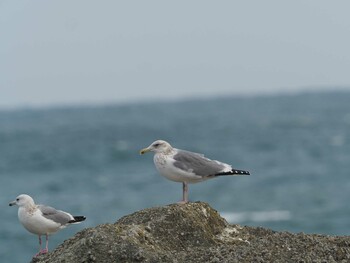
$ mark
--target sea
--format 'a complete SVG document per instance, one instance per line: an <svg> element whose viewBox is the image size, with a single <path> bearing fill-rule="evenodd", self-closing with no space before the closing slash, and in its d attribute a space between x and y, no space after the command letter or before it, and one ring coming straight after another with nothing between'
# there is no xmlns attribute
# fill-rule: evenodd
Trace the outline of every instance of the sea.
<svg viewBox="0 0 350 263"><path fill-rule="evenodd" d="M299 232L332 235L350 235L350 92L314 92L290 94L249 96L232 96L196 99L162 100L103 105L60 106L47 108L0 109L0 262L29 262L38 249L38 237L26 231L18 221L17 208L7 205L18 195L24 193L31 195L37 203L49 205L76 215L87 216L86 222L70 226L50 237L49 250L53 249L82 229L106 223L113 223L123 216L145 208L162 206L178 202L182 196L182 185L168 180L159 175L154 166L152 153L140 155L138 151L158 139L166 140L174 147L205 154L206 157L231 164L235 168L250 171L250 176L224 176L189 186L189 197L191 201L207 202L231 223L252 226L260 226L279 231Z"/></svg>

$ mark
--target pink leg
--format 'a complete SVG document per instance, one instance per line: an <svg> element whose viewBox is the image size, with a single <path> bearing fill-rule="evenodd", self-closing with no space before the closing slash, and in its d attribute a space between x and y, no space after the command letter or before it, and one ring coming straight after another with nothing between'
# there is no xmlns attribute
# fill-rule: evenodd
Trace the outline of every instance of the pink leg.
<svg viewBox="0 0 350 263"><path fill-rule="evenodd" d="M38 235L39 241L39 252L33 257L36 257L40 255L41 254L41 250L42 244L41 235Z"/></svg>
<svg viewBox="0 0 350 263"><path fill-rule="evenodd" d="M41 250L41 254L49 253L48 252L48 234L45 234L46 238L46 244L45 249Z"/></svg>
<svg viewBox="0 0 350 263"><path fill-rule="evenodd" d="M183 204L188 203L188 184L187 182L183 182L183 196L182 201L178 202L179 204Z"/></svg>
<svg viewBox="0 0 350 263"><path fill-rule="evenodd" d="M39 252L34 256L36 257L42 254L44 254L48 253L48 236L46 233L46 248L44 249L42 249L42 244L41 235L39 235Z"/></svg>

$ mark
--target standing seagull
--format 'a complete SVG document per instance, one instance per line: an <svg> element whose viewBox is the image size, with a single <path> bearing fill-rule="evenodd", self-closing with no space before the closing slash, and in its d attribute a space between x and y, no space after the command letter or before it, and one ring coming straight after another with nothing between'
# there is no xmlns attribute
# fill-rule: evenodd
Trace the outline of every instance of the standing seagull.
<svg viewBox="0 0 350 263"><path fill-rule="evenodd" d="M154 156L154 162L156 167L160 174L170 180L183 183L183 200L179 203L188 203L188 183L196 183L220 176L229 175L251 175L248 171L234 169L228 164L206 158L204 155L174 148L167 142L162 140L157 140L148 147L140 150L140 155L150 151L155 153Z"/></svg>
<svg viewBox="0 0 350 263"><path fill-rule="evenodd" d="M34 234L38 235L39 239L40 250L35 256L42 254L48 253L48 235L54 233L70 224L79 223L87 218L83 216L73 216L65 211L57 210L49 206L41 205L36 205L33 200L30 196L25 194L21 194L13 201L9 203L9 206L17 205L19 206L18 213L18 217L25 229ZM42 249L41 235L46 235L46 245L45 249Z"/></svg>

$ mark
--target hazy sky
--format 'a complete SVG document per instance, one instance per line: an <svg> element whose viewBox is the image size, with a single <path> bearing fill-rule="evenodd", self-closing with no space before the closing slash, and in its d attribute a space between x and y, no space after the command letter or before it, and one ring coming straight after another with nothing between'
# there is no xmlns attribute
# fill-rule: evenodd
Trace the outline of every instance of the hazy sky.
<svg viewBox="0 0 350 263"><path fill-rule="evenodd" d="M52 1L42 0L24 1L0 0L0 107L43 106L57 104L120 102L143 99L212 96L227 94L250 94L299 90L307 88L328 88L341 87L350 89L350 1L297 0L289 1L232 1L149 1L120 1L60 0Z"/></svg>

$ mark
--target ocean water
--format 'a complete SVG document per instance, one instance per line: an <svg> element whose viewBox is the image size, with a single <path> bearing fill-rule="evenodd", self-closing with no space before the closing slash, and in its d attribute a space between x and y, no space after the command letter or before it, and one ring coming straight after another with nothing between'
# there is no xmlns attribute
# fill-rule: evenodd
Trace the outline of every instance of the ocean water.
<svg viewBox="0 0 350 263"><path fill-rule="evenodd" d="M152 153L142 156L137 152L157 139L167 140L175 147L203 153L208 157L232 164L235 168L249 170L252 176L238 177L222 177L189 186L190 200L207 202L230 222L253 226L261 226L278 230L335 235L350 235L350 92L332 92L258 97L234 97L166 102L161 101L90 107L68 107L45 109L29 109L0 111L0 262L28 262L38 249L38 239L23 228L17 220L17 208L7 206L20 193L30 194L37 203L44 203L77 215L85 215L88 219L81 224L71 226L50 237L50 251L83 228L114 222L122 216L144 208L166 205L181 200L182 185L159 176L154 166Z"/></svg>

